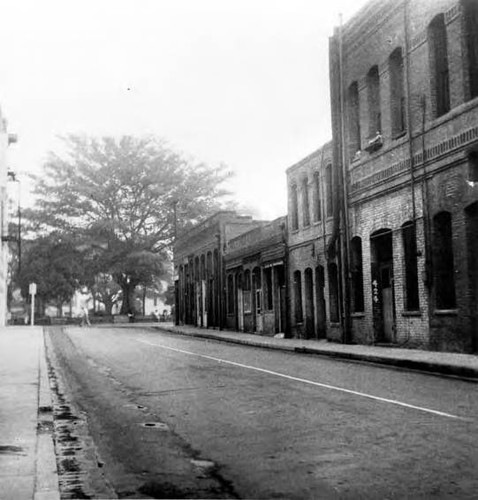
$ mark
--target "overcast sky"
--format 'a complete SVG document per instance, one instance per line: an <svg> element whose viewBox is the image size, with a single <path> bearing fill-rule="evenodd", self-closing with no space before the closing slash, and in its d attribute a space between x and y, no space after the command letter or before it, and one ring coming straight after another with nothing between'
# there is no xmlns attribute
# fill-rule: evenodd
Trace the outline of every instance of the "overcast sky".
<svg viewBox="0 0 478 500"><path fill-rule="evenodd" d="M206 0L62 0L0 1L2 26L0 30L0 102L9 124L9 131L19 134L19 143L9 149L9 166L19 172L39 172L47 151L58 147L56 136L71 133L84 133L92 135L154 134L165 138L176 148L201 161L215 165L225 162L236 174L234 185L237 201L256 210L255 216L273 218L286 214L286 186L285 169L305 157L331 138L328 75L328 38L339 23L339 12L347 20L364 4L365 0ZM22 196L26 204L28 199L25 181Z"/></svg>

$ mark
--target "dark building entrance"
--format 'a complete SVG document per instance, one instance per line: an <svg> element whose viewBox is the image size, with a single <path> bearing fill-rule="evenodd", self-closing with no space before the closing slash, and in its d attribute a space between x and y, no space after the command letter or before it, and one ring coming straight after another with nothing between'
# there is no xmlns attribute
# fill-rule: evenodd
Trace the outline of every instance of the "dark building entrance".
<svg viewBox="0 0 478 500"><path fill-rule="evenodd" d="M392 343L396 341L395 336L395 314L393 268L393 255L392 232L390 229L382 229L371 234L371 263L373 315L375 339L379 342Z"/></svg>

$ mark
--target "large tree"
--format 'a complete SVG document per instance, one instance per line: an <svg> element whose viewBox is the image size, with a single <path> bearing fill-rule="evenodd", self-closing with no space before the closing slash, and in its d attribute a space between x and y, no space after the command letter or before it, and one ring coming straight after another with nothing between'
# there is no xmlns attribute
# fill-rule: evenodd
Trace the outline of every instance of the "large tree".
<svg viewBox="0 0 478 500"><path fill-rule="evenodd" d="M22 259L22 265L19 275L19 283L24 297L28 296L30 283L37 283L37 294L39 309L43 310L47 303L54 303L61 315L62 305L70 301L74 293L81 285L85 275L83 268L83 256L76 248L76 244L73 240L58 233L54 233L26 243Z"/></svg>
<svg viewBox="0 0 478 500"><path fill-rule="evenodd" d="M213 168L201 163L194 162L172 149L163 141L151 137L141 138L127 136L117 139L109 137L97 138L71 135L63 138L63 151L51 153L44 165L44 173L35 179L36 208L26 214L38 231L55 229L82 236L83 241L81 248L86 255L86 259L97 271L112 275L122 290L122 314L129 312L133 309L134 290L138 284L148 285L167 272L171 246L176 231L202 219L218 209L220 201L227 193L222 184L231 176L223 166Z"/></svg>

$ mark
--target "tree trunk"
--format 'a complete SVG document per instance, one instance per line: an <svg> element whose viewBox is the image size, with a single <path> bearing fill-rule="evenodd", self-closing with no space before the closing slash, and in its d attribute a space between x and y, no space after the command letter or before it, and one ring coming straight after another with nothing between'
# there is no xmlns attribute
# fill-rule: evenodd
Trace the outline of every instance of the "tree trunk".
<svg viewBox="0 0 478 500"><path fill-rule="evenodd" d="M105 308L105 315L110 316L112 315L113 301L107 299L103 301Z"/></svg>
<svg viewBox="0 0 478 500"><path fill-rule="evenodd" d="M120 314L135 313L134 306L134 292L137 285L130 283L123 283L121 284L123 295L122 305L121 307Z"/></svg>

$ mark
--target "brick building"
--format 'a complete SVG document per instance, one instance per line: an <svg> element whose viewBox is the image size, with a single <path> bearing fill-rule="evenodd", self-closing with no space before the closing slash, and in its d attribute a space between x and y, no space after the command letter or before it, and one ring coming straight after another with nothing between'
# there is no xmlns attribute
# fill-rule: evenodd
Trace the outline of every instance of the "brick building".
<svg viewBox="0 0 478 500"><path fill-rule="evenodd" d="M0 250L0 327L5 326L7 317L7 291L9 251L8 242L15 238L18 244L17 238L9 234L8 223L8 201L7 184L8 180L14 178L10 176L7 163L7 149L9 145L16 142L16 135L7 133L7 123L0 109L0 215L1 225L0 229L1 233Z"/></svg>
<svg viewBox="0 0 478 500"><path fill-rule="evenodd" d="M286 332L287 328L286 248L287 244L287 234L286 217L281 217L271 222L265 223L228 241L224 259L226 272L226 324L229 329L238 331L253 332L268 335Z"/></svg>
<svg viewBox="0 0 478 500"><path fill-rule="evenodd" d="M478 250L478 2L474 0L373 0L330 38L330 72L332 105L333 159L345 188L343 207L345 218L346 254L344 284L349 294L351 311L351 340L360 343L389 343L435 349L470 352L478 350L478 270L475 256Z"/></svg>
<svg viewBox="0 0 478 500"><path fill-rule="evenodd" d="M325 338L338 341L342 340L343 332L341 319L342 299L340 280L340 260L337 251L330 255L328 248L333 237L334 227L338 222L334 217L337 213L337 197L334 191L334 169L332 159L332 143L330 142L296 164L287 169L288 203L288 256L289 310L290 332L292 336L302 338Z"/></svg>
<svg viewBox="0 0 478 500"><path fill-rule="evenodd" d="M262 224L247 216L240 216L232 211L223 211L215 214L178 237L174 245L175 300L176 308L175 314L177 324L186 324L204 327L224 328L225 324L225 276L224 255L230 240L249 230Z"/></svg>

